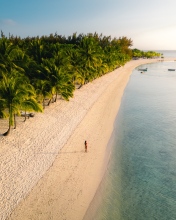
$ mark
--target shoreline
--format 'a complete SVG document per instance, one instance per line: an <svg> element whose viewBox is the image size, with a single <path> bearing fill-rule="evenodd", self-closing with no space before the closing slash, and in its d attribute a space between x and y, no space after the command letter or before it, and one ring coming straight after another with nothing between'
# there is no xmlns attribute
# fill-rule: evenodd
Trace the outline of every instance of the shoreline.
<svg viewBox="0 0 176 220"><path fill-rule="evenodd" d="M133 69L138 66L145 63L158 62L153 59L151 60L137 60L128 62L125 66L118 69L86 85L79 90L75 91L74 98L69 101L69 104L63 101L52 105L46 109L44 113L32 119L28 120L26 124L21 125L7 139L3 137L0 140L3 145L0 151L4 169L10 170L11 181L7 178L9 174L2 171L1 178L3 185L1 194L3 199L0 203L0 207L2 219L22 219L43 219L68 219L77 220L82 219L102 179L106 165L104 165L106 154L107 145L113 130L113 126L120 104L123 93ZM84 153L84 144L85 138L88 142L88 153ZM5 152L8 148L12 148L12 152ZM62 121L62 125L59 126L60 121ZM26 156L21 159L24 154ZM42 119L43 124L40 123Z"/></svg>

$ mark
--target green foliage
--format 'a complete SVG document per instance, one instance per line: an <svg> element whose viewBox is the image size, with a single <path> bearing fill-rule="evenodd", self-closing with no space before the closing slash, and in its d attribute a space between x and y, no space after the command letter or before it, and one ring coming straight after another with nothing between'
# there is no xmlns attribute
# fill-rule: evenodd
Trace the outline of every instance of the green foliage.
<svg viewBox="0 0 176 220"><path fill-rule="evenodd" d="M147 51L145 52L135 48L135 49L132 50L133 57L136 58L154 58L162 56L161 55L161 54L154 51Z"/></svg>
<svg viewBox="0 0 176 220"><path fill-rule="evenodd" d="M15 115L20 115L20 110L32 110L42 112L42 108L37 102L35 98L35 91L34 89L27 81L24 76L19 76L18 72L14 70L11 71L9 75L2 73L2 78L0 82L0 96L1 116L8 115L9 119L9 127L8 131L3 135L5 135L9 134L11 127L12 126L14 125L14 121ZM27 101L31 101L31 105L30 103L26 104Z"/></svg>
<svg viewBox="0 0 176 220"><path fill-rule="evenodd" d="M20 110L29 111L42 111L42 107L37 102L43 103L43 108L45 105L45 100L48 99L48 104L57 100L58 95L66 100L73 96L75 86L80 87L85 84L123 65L131 59L133 54L132 50L130 48L132 45L132 40L125 37L111 39L111 36L106 36L90 33L86 35L74 33L67 38L56 33L48 36L36 37L28 37L23 39L19 37L11 35L7 39L1 31L0 44L0 117L9 117L9 129L6 134L8 134L15 121L15 115L20 114Z"/></svg>

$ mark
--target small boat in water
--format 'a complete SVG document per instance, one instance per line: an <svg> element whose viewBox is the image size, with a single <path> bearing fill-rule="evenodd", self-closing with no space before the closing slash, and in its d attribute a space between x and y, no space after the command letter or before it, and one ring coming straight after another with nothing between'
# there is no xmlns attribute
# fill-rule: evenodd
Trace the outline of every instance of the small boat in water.
<svg viewBox="0 0 176 220"><path fill-rule="evenodd" d="M175 69L168 69L168 71L175 71Z"/></svg>
<svg viewBox="0 0 176 220"><path fill-rule="evenodd" d="M137 70L142 71L147 71L147 68L140 68Z"/></svg>

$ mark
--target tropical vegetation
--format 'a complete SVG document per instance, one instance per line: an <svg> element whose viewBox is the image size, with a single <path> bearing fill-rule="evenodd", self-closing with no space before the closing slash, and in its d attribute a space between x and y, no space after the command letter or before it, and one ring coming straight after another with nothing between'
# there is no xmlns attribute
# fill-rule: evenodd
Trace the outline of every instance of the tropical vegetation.
<svg viewBox="0 0 176 220"><path fill-rule="evenodd" d="M98 35L97 33L81 34L77 35L75 32L72 36L65 37L57 34L57 33L46 36L29 37L23 38L11 35L9 33L9 37L4 36L3 32L1 30L0 45L0 118L8 118L9 122L9 128L3 135L8 135L13 125L16 129L16 116L21 114L22 111L25 112L25 117L27 111L36 112L42 112L46 104L49 105L53 102L56 102L59 97L66 100L73 96L75 88L79 88L85 84L123 65L134 57L141 57L145 54L140 55L139 51L130 49L132 45L132 40L126 37L112 38L109 36ZM147 57L153 56L150 52Z"/></svg>
<svg viewBox="0 0 176 220"><path fill-rule="evenodd" d="M138 49L137 50L136 48L132 50L133 56L133 58L148 58L146 59L151 58L158 58L159 57L164 58L160 56L162 56L163 55L159 53L154 51L142 51Z"/></svg>

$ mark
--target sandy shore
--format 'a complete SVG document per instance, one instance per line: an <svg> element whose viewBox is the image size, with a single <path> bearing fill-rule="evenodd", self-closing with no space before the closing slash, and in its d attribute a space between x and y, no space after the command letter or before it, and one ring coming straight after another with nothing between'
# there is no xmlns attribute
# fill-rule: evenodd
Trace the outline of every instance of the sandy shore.
<svg viewBox="0 0 176 220"><path fill-rule="evenodd" d="M46 108L44 114L38 114L24 123L20 118L18 121L18 127L7 137L0 136L0 219L3 220L26 220L30 219L35 220L80 220L82 219L93 197L102 178L105 169L108 156L106 149L113 129L113 124L119 108L124 89L129 79L130 74L135 67L143 63L156 62L156 60L135 60L129 62L124 66L86 85L79 90L76 90L72 99L68 102L61 100L54 104ZM86 139L88 143L88 152L84 153L84 142ZM0 132L5 131L6 125L1 121Z"/></svg>

